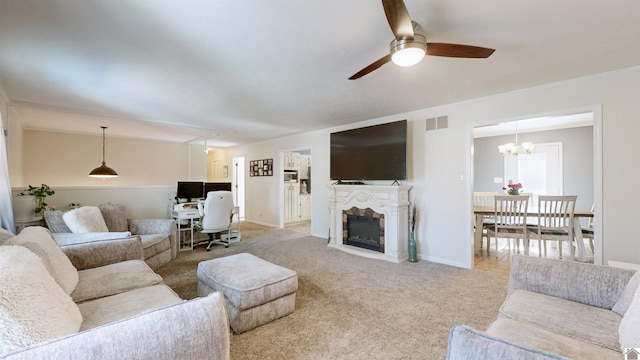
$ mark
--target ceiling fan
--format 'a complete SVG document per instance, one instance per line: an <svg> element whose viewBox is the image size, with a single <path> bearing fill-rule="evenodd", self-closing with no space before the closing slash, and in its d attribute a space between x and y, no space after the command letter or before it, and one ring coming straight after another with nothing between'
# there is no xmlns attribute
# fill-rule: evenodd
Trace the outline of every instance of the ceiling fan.
<svg viewBox="0 0 640 360"><path fill-rule="evenodd" d="M420 62L425 55L449 57L468 58L487 58L496 50L487 48L467 45L443 43L433 43L427 42L425 36L414 32L417 28L418 24L412 21L402 0L382 0L382 2L387 19L395 38L390 45L390 53L369 65L349 78L349 80L354 80L364 76L377 69L392 60L398 66L411 66Z"/></svg>

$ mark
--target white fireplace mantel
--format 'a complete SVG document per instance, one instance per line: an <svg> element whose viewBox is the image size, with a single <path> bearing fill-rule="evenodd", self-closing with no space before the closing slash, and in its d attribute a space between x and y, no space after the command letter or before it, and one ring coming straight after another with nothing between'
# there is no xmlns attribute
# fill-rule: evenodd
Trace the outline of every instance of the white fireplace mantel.
<svg viewBox="0 0 640 360"><path fill-rule="evenodd" d="M400 263L408 258L408 246L409 226L408 221L409 193L411 186L356 185L331 185L329 203L331 211L331 229L329 246L354 254L366 257L385 260ZM380 214L384 214L385 220L385 238L384 253L360 248L343 243L343 211L355 207L362 209L369 208Z"/></svg>

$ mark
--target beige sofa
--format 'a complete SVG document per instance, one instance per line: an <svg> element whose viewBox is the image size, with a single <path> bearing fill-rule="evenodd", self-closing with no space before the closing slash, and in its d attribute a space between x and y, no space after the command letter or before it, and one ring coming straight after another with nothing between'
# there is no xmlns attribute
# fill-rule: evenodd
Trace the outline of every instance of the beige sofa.
<svg viewBox="0 0 640 360"><path fill-rule="evenodd" d="M640 274L630 270L575 262L514 255L512 259L508 294L500 310L497 320L484 332L465 326L455 326L450 333L447 360L499 359L623 359L626 349L640 347L640 292L638 288Z"/></svg>
<svg viewBox="0 0 640 360"><path fill-rule="evenodd" d="M64 212L57 210L46 210L44 216L47 226L53 234L55 240L61 245L67 245L99 240L119 238L135 235L141 237L144 259L150 267L154 270L166 264L175 258L178 252L176 225L175 221L171 219L126 219L125 205L106 203L98 206L106 226L109 232L72 233L63 219Z"/></svg>
<svg viewBox="0 0 640 360"><path fill-rule="evenodd" d="M98 241L58 247L48 229L40 227L27 227L19 235L8 238L0 248L0 345L0 359L34 359L38 358L79 359L229 359L230 330L223 297L219 292L189 301L181 300L142 259L141 240L136 236L120 239Z"/></svg>

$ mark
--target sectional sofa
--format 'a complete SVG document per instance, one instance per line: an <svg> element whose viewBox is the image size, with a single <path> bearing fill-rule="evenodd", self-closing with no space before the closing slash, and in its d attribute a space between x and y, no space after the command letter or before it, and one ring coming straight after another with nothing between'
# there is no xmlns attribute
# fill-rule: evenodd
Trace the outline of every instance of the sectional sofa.
<svg viewBox="0 0 640 360"><path fill-rule="evenodd" d="M48 229L40 227L27 227L16 236L5 236L0 248L0 359L229 359L230 342L229 324L222 294L218 292L189 301L181 300L143 260L142 242L138 236L59 246L54 240Z"/></svg>
<svg viewBox="0 0 640 360"><path fill-rule="evenodd" d="M93 241L100 239L108 239L121 238L137 234L141 239L144 259L151 268L155 270L171 261L176 257L178 252L176 222L171 219L127 219L125 206L121 204L104 203L97 206L86 206L68 211L50 210L45 211L44 218L48 227L53 234L55 240L61 245L74 244ZM84 220L90 226L69 227L68 220Z"/></svg>

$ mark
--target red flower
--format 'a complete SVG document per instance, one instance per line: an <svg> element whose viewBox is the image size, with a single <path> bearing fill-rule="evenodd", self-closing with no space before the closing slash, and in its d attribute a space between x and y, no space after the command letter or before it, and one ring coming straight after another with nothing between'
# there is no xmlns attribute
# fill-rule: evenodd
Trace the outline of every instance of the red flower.
<svg viewBox="0 0 640 360"><path fill-rule="evenodd" d="M520 183L517 183L513 184L509 184L508 187L514 189L518 189L522 188L522 184ZM504 187L503 190L506 190Z"/></svg>

